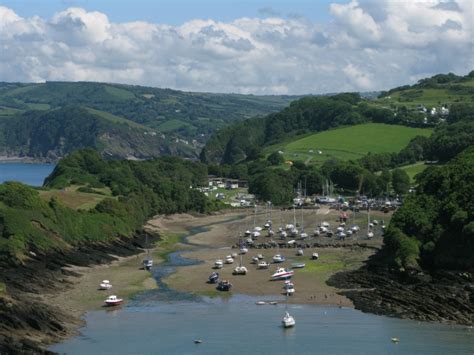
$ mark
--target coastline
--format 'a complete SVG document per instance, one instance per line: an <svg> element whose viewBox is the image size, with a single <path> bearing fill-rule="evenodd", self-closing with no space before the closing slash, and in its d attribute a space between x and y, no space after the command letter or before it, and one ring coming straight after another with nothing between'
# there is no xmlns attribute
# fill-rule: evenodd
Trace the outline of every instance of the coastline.
<svg viewBox="0 0 474 355"><path fill-rule="evenodd" d="M56 164L60 159L37 158L33 157L18 156L4 155L0 155L0 164L16 163L35 164Z"/></svg>

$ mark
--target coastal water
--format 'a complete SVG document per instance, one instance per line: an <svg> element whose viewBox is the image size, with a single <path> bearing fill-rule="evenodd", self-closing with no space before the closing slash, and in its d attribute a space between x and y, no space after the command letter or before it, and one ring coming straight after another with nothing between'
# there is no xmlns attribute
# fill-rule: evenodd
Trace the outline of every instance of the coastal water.
<svg viewBox="0 0 474 355"><path fill-rule="evenodd" d="M18 181L28 185L35 186L42 186L45 178L52 172L55 166L54 164L48 164L44 163L38 164L32 164L13 162L2 162L0 165L0 183L7 181Z"/></svg>
<svg viewBox="0 0 474 355"><path fill-rule="evenodd" d="M237 295L227 300L204 299L200 301L144 301L111 312L101 311L89 312L85 318L87 325L81 331L81 335L58 345L52 346L50 350L70 354L273 354L472 354L474 347L474 333L462 327L423 323L371 315L347 308L301 305L291 305L287 307L297 322L295 328L285 330L280 326L285 310L284 304L259 306L255 305L256 298ZM392 343L391 337L399 337L400 343ZM194 339L202 339L202 344L195 344Z"/></svg>
<svg viewBox="0 0 474 355"><path fill-rule="evenodd" d="M296 327L292 329L283 329L281 323L286 307L282 298L277 296L253 297L236 294L229 298L212 298L196 296L170 289L161 280L178 266L194 264L193 260L181 257L182 252L176 252L169 255L167 262L152 271L159 288L141 293L120 309L88 312L85 317L86 326L80 329L80 335L63 343L52 346L49 350L70 354L285 354L472 354L474 350L474 331L465 327L412 321L365 314L350 308L288 304L288 310L296 319ZM281 304L257 306L255 301L262 300L278 300ZM400 338L399 344L391 342L392 337ZM202 339L202 344L194 344L195 339ZM201 227L192 232L203 231Z"/></svg>

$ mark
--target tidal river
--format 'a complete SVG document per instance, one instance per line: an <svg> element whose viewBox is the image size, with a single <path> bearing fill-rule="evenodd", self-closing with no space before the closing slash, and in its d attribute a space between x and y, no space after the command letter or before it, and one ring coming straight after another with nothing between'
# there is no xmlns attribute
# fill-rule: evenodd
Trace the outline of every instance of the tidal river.
<svg viewBox="0 0 474 355"><path fill-rule="evenodd" d="M160 279L174 271L175 266L188 265L194 261L180 257L180 252L171 254L167 262L153 271L160 287L138 295L123 308L109 311L90 311L85 316L86 326L80 329L80 335L63 343L52 346L49 350L70 354L358 354L472 354L474 350L474 330L465 327L404 320L366 314L351 308L307 305L285 305L284 300L271 296L258 298L237 294L230 298L213 298L194 296L171 290ZM295 328L285 330L280 326L286 307L296 320ZM281 304L259 306L254 303L262 299L278 299ZM390 340L395 337L400 340L397 344ZM203 340L199 345L193 342L198 339Z"/></svg>

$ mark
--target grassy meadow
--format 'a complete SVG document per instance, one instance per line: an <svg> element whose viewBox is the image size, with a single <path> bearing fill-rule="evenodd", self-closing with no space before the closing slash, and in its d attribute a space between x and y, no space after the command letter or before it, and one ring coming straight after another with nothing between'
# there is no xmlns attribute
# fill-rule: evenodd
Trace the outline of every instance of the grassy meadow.
<svg viewBox="0 0 474 355"><path fill-rule="evenodd" d="M333 158L344 160L358 159L368 153L380 153L397 152L404 148L412 138L419 135L428 136L432 134L432 129L413 128L404 126L373 123L369 123L348 127L339 128L310 135L281 144L274 145L265 149L266 154L270 154L275 151L283 151L285 160L296 161L296 160L303 161L310 164L320 164L329 159Z"/></svg>

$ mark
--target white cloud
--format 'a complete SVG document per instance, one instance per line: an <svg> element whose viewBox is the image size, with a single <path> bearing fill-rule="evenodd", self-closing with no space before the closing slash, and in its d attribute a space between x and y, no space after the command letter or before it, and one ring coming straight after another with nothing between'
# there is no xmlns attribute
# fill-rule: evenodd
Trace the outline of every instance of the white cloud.
<svg viewBox="0 0 474 355"><path fill-rule="evenodd" d="M49 20L37 17L22 18L6 7L0 6L0 81L82 80L115 82L166 87L193 91L234 92L264 94L293 94L384 89L412 82L422 77L448 71L464 74L474 68L472 21L474 5L468 0L447 1L435 0L413 1L367 0L362 3L354 1L330 5L332 20L326 24L316 24L302 17L283 18L271 13L268 18L240 18L228 23L196 19L177 26L142 22L112 23L105 14L72 7L56 14Z"/></svg>

